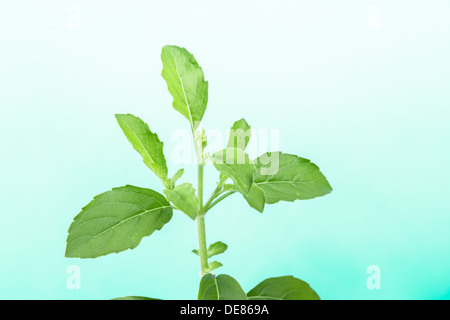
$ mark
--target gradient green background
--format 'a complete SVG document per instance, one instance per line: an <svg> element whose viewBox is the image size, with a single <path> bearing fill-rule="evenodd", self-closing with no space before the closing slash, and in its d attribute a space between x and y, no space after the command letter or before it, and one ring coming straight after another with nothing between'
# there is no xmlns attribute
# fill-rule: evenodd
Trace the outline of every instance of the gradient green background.
<svg viewBox="0 0 450 320"><path fill-rule="evenodd" d="M174 110L161 74L160 49L166 44L181 45L194 53L210 83L210 97L203 127L226 130L234 121L244 116L254 129L280 129L280 150L309 158L319 165L335 190L324 198L268 206L263 215L249 208L238 194L218 206L206 219L208 242L223 240L230 248L219 260L225 265L219 271L236 277L247 291L266 277L291 274L309 282L324 299L450 299L449 172L450 2L446 0L424 1L376 0L330 1L77 1L1 1L0 5L0 215L0 299L105 299L126 295L143 295L168 299L196 299L199 260L189 251L197 245L195 224L179 212L164 229L143 240L137 249L92 260L67 259L63 257L68 226L79 210L97 194L128 183L161 191L161 185L127 142L114 118L114 113L132 113L143 118L164 142L171 174L180 167L169 160L172 148L178 143L171 138L174 130L189 127L184 118ZM67 267L74 264L81 268L81 290L70 290L66 287ZM381 267L381 290L368 290L366 268L372 264ZM70 29L67 24L71 4L81 8L80 29ZM368 29L369 5L379 6L381 29ZM195 179L195 166L187 166L183 181ZM210 167L205 174L211 179L218 177ZM212 179L206 189L214 187Z"/></svg>

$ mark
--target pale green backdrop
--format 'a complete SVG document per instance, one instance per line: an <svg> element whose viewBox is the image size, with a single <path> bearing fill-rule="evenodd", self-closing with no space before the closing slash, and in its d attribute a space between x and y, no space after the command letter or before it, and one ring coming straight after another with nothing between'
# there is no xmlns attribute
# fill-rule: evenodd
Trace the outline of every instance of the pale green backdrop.
<svg viewBox="0 0 450 320"><path fill-rule="evenodd" d="M260 1L117 1L83 0L60 1L20 1L0 2L0 299L105 299L126 295L143 295L168 299L196 299L199 263L190 250L196 247L196 225L178 211L169 225L144 240L137 249L92 260L67 259L63 257L68 226L75 215L94 195L127 183L162 191L162 187L125 139L114 118L114 113L132 113L143 118L165 143L171 174L182 165L171 162L171 153L178 142L173 139L174 130L188 129L186 120L174 110L161 73L160 50L166 44L182 45L195 54L210 84L209 106L204 118L204 128L226 130L236 120L244 116L254 129L280 130L280 150L311 159L318 164L334 188L333 194L313 200L269 206L262 215L249 208L238 194L217 206L206 219L208 242L223 240L230 248L219 260L225 265L219 271L236 277L247 291L266 277L291 274L307 281L325 299L450 299L449 213L450 21L450 2L446 0ZM81 289L67 288L68 266L77 265L81 271ZM369 289L367 267L375 265L381 269L381 289ZM195 167L187 164L183 181L195 179ZM211 167L205 172L210 180L218 177Z"/></svg>

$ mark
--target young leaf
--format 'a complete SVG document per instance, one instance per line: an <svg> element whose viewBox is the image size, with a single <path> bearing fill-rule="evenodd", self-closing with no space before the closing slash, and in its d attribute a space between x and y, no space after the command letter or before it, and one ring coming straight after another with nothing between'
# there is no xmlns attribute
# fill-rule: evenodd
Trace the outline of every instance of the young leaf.
<svg viewBox="0 0 450 320"><path fill-rule="evenodd" d="M119 124L125 135L136 151L140 153L143 158L144 163L158 176L166 187L168 186L168 178L167 180L168 171L163 151L163 144L155 133L151 132L148 125L143 121L141 119L130 114L116 114L115 116Z"/></svg>
<svg viewBox="0 0 450 320"><path fill-rule="evenodd" d="M259 157L256 162L257 172L254 177L254 182L264 193L266 203L271 204L281 201L289 201L310 199L330 193L332 189L324 175L320 172L319 168L309 160L294 155L277 152L267 153Z"/></svg>
<svg viewBox="0 0 450 320"><path fill-rule="evenodd" d="M247 154L240 148L228 148L214 154L212 158L216 169L221 172L221 175L225 175L233 180L235 189L241 193L251 207L261 212L263 212L265 201L265 196L262 190L253 182L256 171L256 166L249 158Z"/></svg>
<svg viewBox="0 0 450 320"><path fill-rule="evenodd" d="M191 219L195 220L196 217L199 211L199 201L195 192L195 189L193 188L191 183L184 183L177 186L172 190L167 189L163 191L169 201L173 203L178 209L188 215Z"/></svg>
<svg viewBox="0 0 450 320"><path fill-rule="evenodd" d="M217 261L213 261L209 263L205 271L209 273L216 269L221 267L223 266L222 263L221 263Z"/></svg>
<svg viewBox="0 0 450 320"><path fill-rule="evenodd" d="M237 187L238 191L246 195L249 193L253 182L253 176L256 172L256 168L254 164L243 150L239 148L228 148L221 151L217 152L212 156L213 164L218 171L232 179Z"/></svg>
<svg viewBox="0 0 450 320"><path fill-rule="evenodd" d="M198 141L198 148L202 151L204 150L208 143L208 142L205 130L203 129L199 130L196 130L194 133L194 140L197 141Z"/></svg>
<svg viewBox="0 0 450 320"><path fill-rule="evenodd" d="M172 207L162 195L152 190L129 185L116 188L96 196L75 218L69 228L65 255L66 257L93 258L134 248L139 244L142 238L151 235L155 230L159 230L172 218Z"/></svg>
<svg viewBox="0 0 450 320"><path fill-rule="evenodd" d="M258 187L258 185L254 183L252 183L252 185L248 194L247 195L243 194L244 197L250 206L255 209L261 213L263 212L265 205L265 195L262 189Z"/></svg>
<svg viewBox="0 0 450 320"><path fill-rule="evenodd" d="M224 253L227 250L228 246L224 243L220 241L219 241L210 245L207 250L207 254L208 258L212 258L210 257L217 255Z"/></svg>
<svg viewBox="0 0 450 320"><path fill-rule="evenodd" d="M229 137L227 145L227 148L238 148L245 151L246 147L247 146L251 136L251 129L248 123L242 118L234 123L230 130ZM221 180L226 176L224 173L220 173L220 178Z"/></svg>
<svg viewBox="0 0 450 320"><path fill-rule="evenodd" d="M172 190L175 186L176 182L181 178L184 172L184 169L179 169L173 176L173 177L169 179L170 189Z"/></svg>
<svg viewBox="0 0 450 320"><path fill-rule="evenodd" d="M210 258L215 255L218 255L223 253L227 250L228 246L224 243L220 241L219 241L210 245L207 250L207 257ZM195 249L191 251L197 255L199 254L197 249Z"/></svg>
<svg viewBox="0 0 450 320"><path fill-rule="evenodd" d="M227 148L239 148L243 150L245 150L249 142L251 135L251 128L244 118L242 118L234 123L230 131L230 134L227 146Z"/></svg>
<svg viewBox="0 0 450 320"><path fill-rule="evenodd" d="M195 153L197 157L197 161L198 163L202 163L204 164L207 157L208 157L207 153L204 152L204 150L207 145L207 137L204 129L198 129L193 132L194 139L194 143Z"/></svg>
<svg viewBox="0 0 450 320"><path fill-rule="evenodd" d="M211 274L205 274L202 278L200 283L198 296L198 300L247 300L247 296L240 285L235 279L228 275L223 274L221 275L215 276Z"/></svg>
<svg viewBox="0 0 450 320"><path fill-rule="evenodd" d="M194 56L185 49L177 46L168 45L162 48L161 58L163 65L162 76L166 81L169 91L173 98L173 108L182 114L190 123L192 131L196 129L200 123L205 112L208 100L208 82L204 80L204 75L202 69L198 64Z"/></svg>
<svg viewBox="0 0 450 320"><path fill-rule="evenodd" d="M285 276L281 277L269 278L260 283L246 294L249 300L320 300L320 298L314 290L305 282L292 276Z"/></svg>

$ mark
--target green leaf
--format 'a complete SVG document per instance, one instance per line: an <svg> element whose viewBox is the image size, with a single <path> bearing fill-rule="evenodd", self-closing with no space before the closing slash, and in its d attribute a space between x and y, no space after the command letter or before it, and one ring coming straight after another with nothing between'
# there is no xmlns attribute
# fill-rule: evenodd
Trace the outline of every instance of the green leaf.
<svg viewBox="0 0 450 320"><path fill-rule="evenodd" d="M110 299L113 300L162 300L160 299L152 298L140 296L123 296L125 297L121 297Z"/></svg>
<svg viewBox="0 0 450 320"><path fill-rule="evenodd" d="M260 283L246 294L249 300L320 300L320 298L314 290L305 282L292 276L285 276L281 277L269 278Z"/></svg>
<svg viewBox="0 0 450 320"><path fill-rule="evenodd" d="M212 258L210 257L217 255L224 253L227 250L228 246L224 243L220 241L217 241L209 246L207 250L207 254L208 258Z"/></svg>
<svg viewBox="0 0 450 320"><path fill-rule="evenodd" d="M256 172L255 164L251 161L246 153L241 148L228 148L215 153L212 157L213 164L218 171L232 179L238 190L245 195L249 194L253 181L253 176Z"/></svg>
<svg viewBox="0 0 450 320"><path fill-rule="evenodd" d="M162 195L152 190L129 185L116 188L96 196L75 218L69 228L65 255L66 257L93 258L134 248L138 245L143 237L149 236L156 230L160 230L172 217L172 207Z"/></svg>
<svg viewBox="0 0 450 320"><path fill-rule="evenodd" d="M265 195L262 189L258 187L258 185L254 183L252 183L252 185L248 194L246 195L242 194L246 200L251 207L262 213L264 209L265 205Z"/></svg>
<svg viewBox="0 0 450 320"><path fill-rule="evenodd" d="M221 263L217 261L213 261L209 263L206 269L206 272L211 272L216 269L223 266L222 263Z"/></svg>
<svg viewBox="0 0 450 320"><path fill-rule="evenodd" d="M188 215L191 219L195 220L199 211L199 201L194 188L193 188L191 183L184 183L177 186L172 190L167 189L163 191L166 196L168 200L174 204L176 208Z"/></svg>
<svg viewBox="0 0 450 320"><path fill-rule="evenodd" d="M199 150L203 151L207 145L208 143L206 133L204 129L200 129L202 130L196 130L194 133L194 141L198 142L198 146Z"/></svg>
<svg viewBox="0 0 450 320"><path fill-rule="evenodd" d="M202 278L200 283L198 296L198 300L247 300L247 296L240 285L235 279L228 275L223 274L216 276L209 274L205 274Z"/></svg>
<svg viewBox="0 0 450 320"><path fill-rule="evenodd" d="M177 46L168 45L162 48L161 58L163 65L162 76L166 81L169 91L173 98L173 108L182 114L190 123L192 131L196 129L200 123L205 112L208 100L208 82L204 80L204 75L202 69L198 64L194 56L185 49Z"/></svg>
<svg viewBox="0 0 450 320"><path fill-rule="evenodd" d="M246 147L247 146L251 136L251 129L247 122L242 118L234 123L230 130L228 142L227 144L227 148L239 148L245 151ZM220 178L221 180L225 177L225 173L221 173Z"/></svg>
<svg viewBox="0 0 450 320"><path fill-rule="evenodd" d="M207 257L210 258L215 255L218 255L223 253L227 250L228 246L224 243L220 241L219 241L210 245L207 250ZM199 254L197 248L191 251L199 256Z"/></svg>
<svg viewBox="0 0 450 320"><path fill-rule="evenodd" d="M168 186L168 178L167 180L168 171L163 151L163 144L159 139L157 135L150 130L148 125L143 121L141 119L130 114L116 114L115 116L119 124L125 135L136 151L140 153L143 158L144 163L158 176L166 187Z"/></svg>
<svg viewBox="0 0 450 320"><path fill-rule="evenodd" d="M316 165L309 160L294 155L277 152L272 153L267 153L259 157L256 162L257 172L254 177L254 182L264 193L266 203L271 204L281 201L289 201L310 199L328 194L333 190L327 180Z"/></svg>
<svg viewBox="0 0 450 320"><path fill-rule="evenodd" d="M184 173L184 169L179 169L173 176L173 177L169 179L170 189L172 190L175 186L176 182L181 178Z"/></svg>
<svg viewBox="0 0 450 320"><path fill-rule="evenodd" d="M247 154L240 148L228 148L214 154L212 157L214 165L220 173L232 179L234 183L234 188L241 193L251 207L260 212L263 212L265 203L265 196L263 190L253 183L256 172L256 166L249 158ZM233 189L232 187L228 186L228 189Z"/></svg>
<svg viewBox="0 0 450 320"><path fill-rule="evenodd" d="M227 148L239 148L243 150L245 150L249 142L251 135L251 128L244 118L242 118L234 123L230 131L229 139L228 141Z"/></svg>

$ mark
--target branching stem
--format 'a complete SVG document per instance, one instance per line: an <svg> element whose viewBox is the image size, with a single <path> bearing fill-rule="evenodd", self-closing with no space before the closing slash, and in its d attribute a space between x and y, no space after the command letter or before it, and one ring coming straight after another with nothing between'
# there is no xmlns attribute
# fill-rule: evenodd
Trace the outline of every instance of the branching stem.
<svg viewBox="0 0 450 320"><path fill-rule="evenodd" d="M225 193L223 192L219 194L219 195L223 193L223 195L217 198L216 199L216 200L209 204L207 207L205 205L205 209L206 213L208 211L217 204L229 196L235 193L235 191L229 191Z"/></svg>

